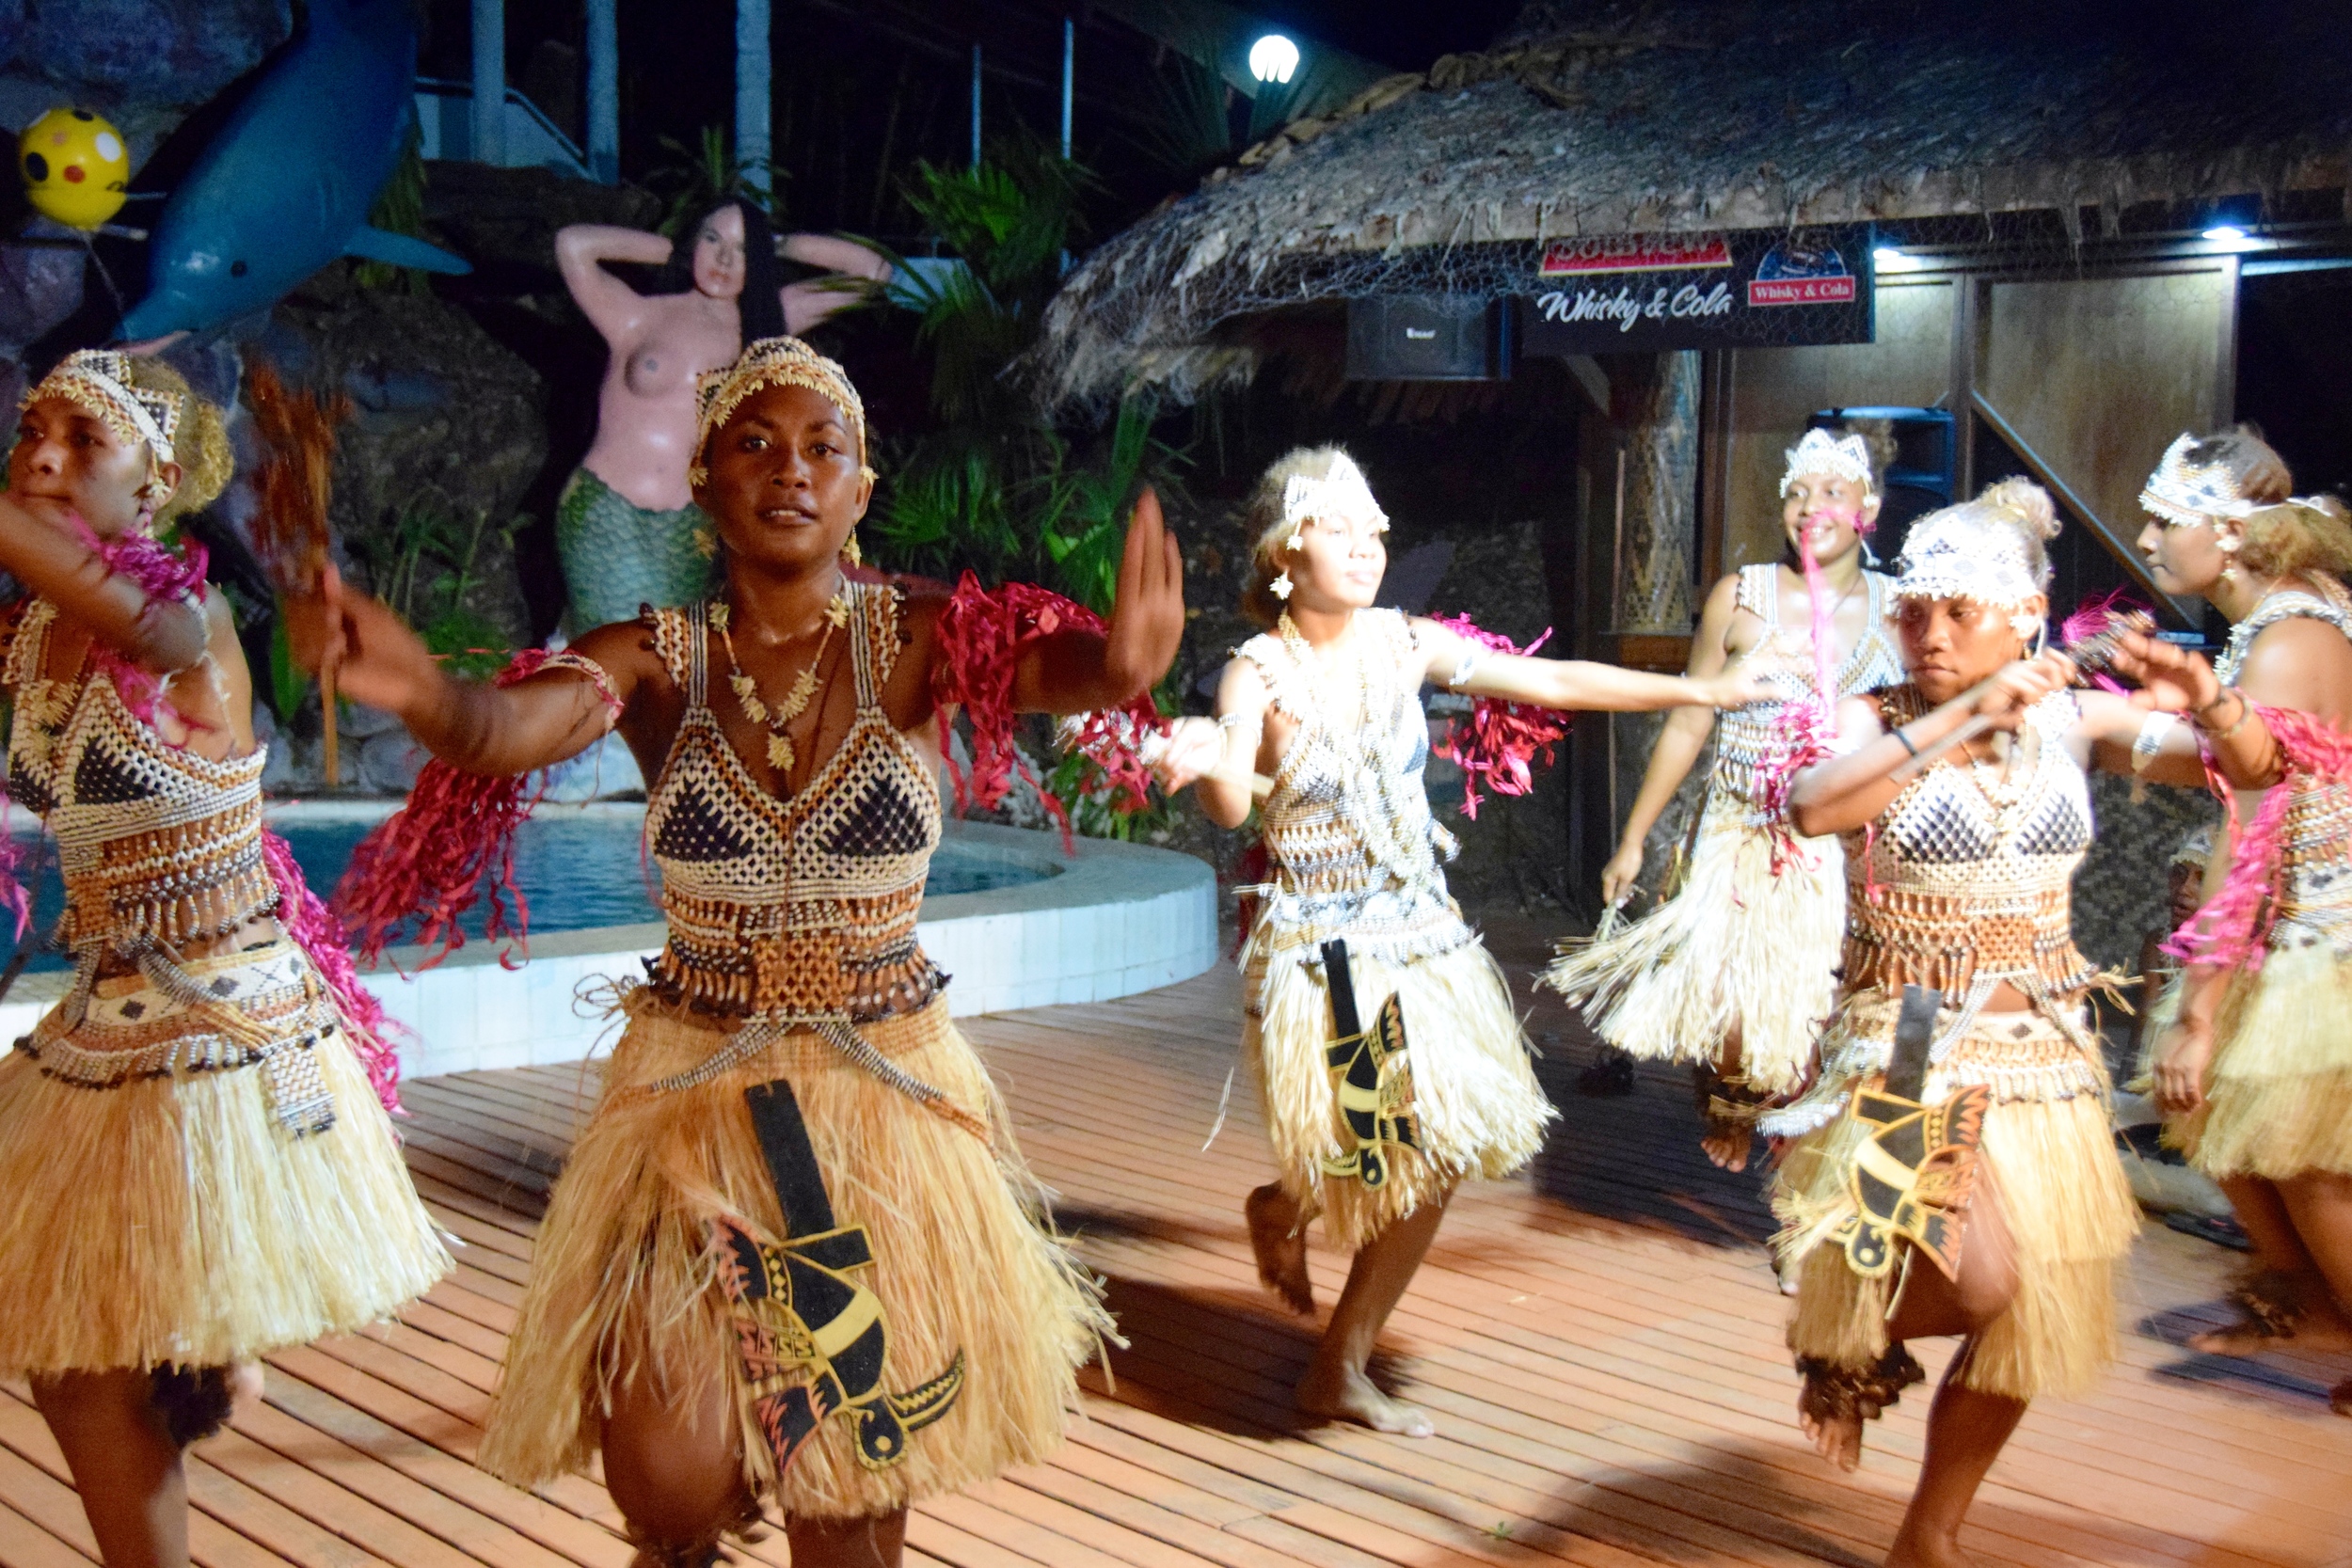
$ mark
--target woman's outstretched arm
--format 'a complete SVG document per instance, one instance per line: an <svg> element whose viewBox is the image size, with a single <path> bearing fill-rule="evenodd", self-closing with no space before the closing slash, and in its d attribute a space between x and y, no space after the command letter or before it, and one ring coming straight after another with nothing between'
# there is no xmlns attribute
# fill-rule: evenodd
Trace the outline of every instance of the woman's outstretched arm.
<svg viewBox="0 0 2352 1568"><path fill-rule="evenodd" d="M284 606L294 656L309 670L333 666L341 693L397 715L415 738L434 754L467 771L493 775L516 774L550 765L581 752L613 726L611 712L592 678L578 670L557 668L503 688L453 678L401 619L380 602L342 585L330 566L318 595L287 597ZM574 650L604 669L615 701L626 706L651 657L643 647L642 628L624 623L598 628L580 639Z"/></svg>
<svg viewBox="0 0 2352 1568"><path fill-rule="evenodd" d="M1421 647L1429 654L1424 678L1454 691L1563 710L1645 711L1695 705L1712 709L1745 705L1766 695L1757 678L1748 672L1725 672L1704 677L1664 675L1585 660L1563 660L1504 654L1486 648L1438 622L1417 618L1413 624ZM1467 662L1467 679L1454 680Z"/></svg>
<svg viewBox="0 0 2352 1568"><path fill-rule="evenodd" d="M1063 715L1116 707L1147 691L1165 676L1181 643L1184 623L1182 559L1175 538L1165 526L1156 495L1147 487L1132 513L1108 624L1102 634L1066 627L1026 644L1017 663L1012 696L1015 710Z"/></svg>
<svg viewBox="0 0 2352 1568"><path fill-rule="evenodd" d="M193 599L153 598L133 578L116 572L93 549L62 527L0 496L0 569L6 570L106 646L151 674L167 675L194 666L206 655L211 631L206 613Z"/></svg>

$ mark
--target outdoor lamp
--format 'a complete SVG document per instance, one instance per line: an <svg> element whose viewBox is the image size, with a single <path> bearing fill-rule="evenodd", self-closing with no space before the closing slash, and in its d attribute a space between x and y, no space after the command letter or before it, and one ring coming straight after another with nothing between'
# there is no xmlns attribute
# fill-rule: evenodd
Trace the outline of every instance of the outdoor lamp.
<svg viewBox="0 0 2352 1568"><path fill-rule="evenodd" d="M1297 45L1280 34L1269 34L1259 38L1251 47L1248 58L1248 67L1254 79L1262 83L1289 84L1301 59Z"/></svg>

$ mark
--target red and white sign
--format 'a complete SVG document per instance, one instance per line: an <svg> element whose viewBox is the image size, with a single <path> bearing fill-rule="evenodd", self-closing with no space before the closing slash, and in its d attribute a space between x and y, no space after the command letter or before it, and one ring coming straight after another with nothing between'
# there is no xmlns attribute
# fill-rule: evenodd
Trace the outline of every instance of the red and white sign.
<svg viewBox="0 0 2352 1568"><path fill-rule="evenodd" d="M1763 307L1850 303L1857 297L1857 279L1850 275L1804 278L1755 279L1747 284L1747 303L1751 308Z"/></svg>
<svg viewBox="0 0 2352 1568"><path fill-rule="evenodd" d="M1731 267L1734 260L1727 241L1721 233L1668 236L1607 236L1555 240L1547 246L1539 267L1539 276L1548 277L1651 271L1673 271Z"/></svg>

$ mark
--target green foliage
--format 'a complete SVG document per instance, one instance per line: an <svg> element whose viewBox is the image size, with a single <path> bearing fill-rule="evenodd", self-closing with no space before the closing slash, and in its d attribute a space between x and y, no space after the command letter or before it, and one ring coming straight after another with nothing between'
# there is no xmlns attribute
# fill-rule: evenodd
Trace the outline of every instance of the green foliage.
<svg viewBox="0 0 2352 1568"><path fill-rule="evenodd" d="M353 542L375 594L412 626L434 653L449 657L453 671L469 675L485 675L501 667L510 654L501 633L466 601L485 580L478 570L483 545L491 538L508 539L530 520L521 516L497 526L479 509L466 521L421 502L400 512L389 531L358 536Z"/></svg>
<svg viewBox="0 0 2352 1568"><path fill-rule="evenodd" d="M1141 128L1129 134L1133 144L1165 177L1181 185L1192 183L1211 169L1229 161L1236 150L1230 116L1232 90L1213 70L1172 51L1163 70L1154 75L1150 110Z"/></svg>
<svg viewBox="0 0 2352 1568"><path fill-rule="evenodd" d="M1047 557L1071 595L1105 613L1113 601L1130 507L1147 482L1160 493L1164 504L1182 499L1179 473L1190 461L1184 451L1152 436L1157 404L1147 395L1123 399L1102 450L1093 463L1073 465L1067 446L1056 438L1050 469L1041 477L1044 499L1037 516L1037 528Z"/></svg>
<svg viewBox="0 0 2352 1568"><path fill-rule="evenodd" d="M424 230L424 208L427 174L421 152L421 131L411 120L396 166L370 210L370 225L386 231L422 238ZM360 287L370 289L402 288L414 296L430 293L424 271L372 261L359 262L353 275Z"/></svg>
<svg viewBox="0 0 2352 1568"><path fill-rule="evenodd" d="M746 180L751 168L738 161L725 130L715 124L703 127L697 146L691 148L670 136L660 136L658 143L668 156L646 174L644 184L666 199L665 214L657 227L660 233L675 238L688 220L724 200L740 199L757 208L775 223L783 213L778 197L788 172L774 162L766 163L767 189L763 189Z"/></svg>
<svg viewBox="0 0 2352 1568"><path fill-rule="evenodd" d="M269 675L271 707L282 730L291 726L310 689L312 677L294 660L285 621L282 615L274 620L271 633Z"/></svg>

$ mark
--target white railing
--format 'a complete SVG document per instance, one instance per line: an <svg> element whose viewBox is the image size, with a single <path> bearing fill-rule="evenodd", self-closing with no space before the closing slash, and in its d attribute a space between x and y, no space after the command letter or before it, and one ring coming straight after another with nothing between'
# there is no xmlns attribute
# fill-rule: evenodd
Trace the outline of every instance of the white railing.
<svg viewBox="0 0 2352 1568"><path fill-rule="evenodd" d="M518 89L509 87L505 93L502 167L545 167L580 179L591 178L583 151ZM418 77L415 103L421 134L421 154L427 160L472 161L472 87L467 83Z"/></svg>

